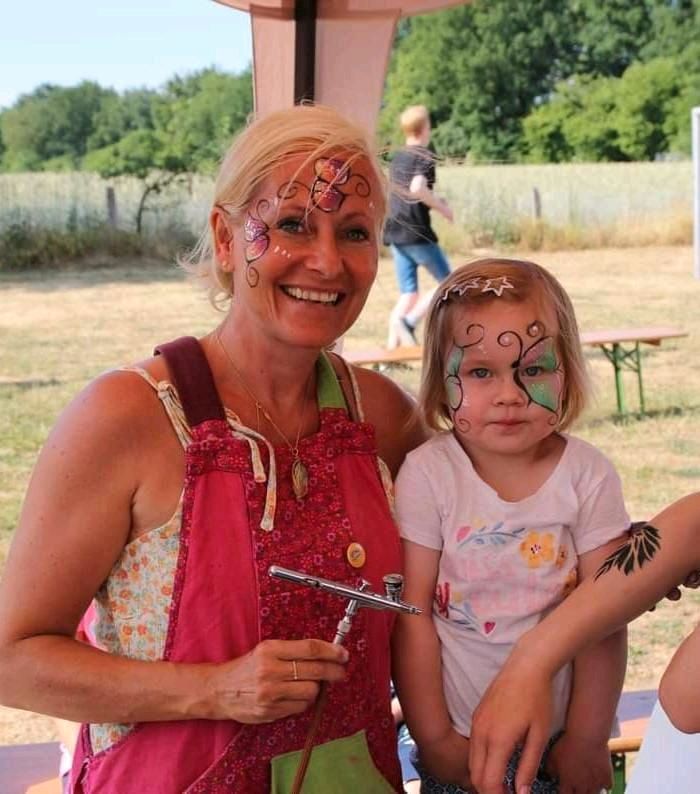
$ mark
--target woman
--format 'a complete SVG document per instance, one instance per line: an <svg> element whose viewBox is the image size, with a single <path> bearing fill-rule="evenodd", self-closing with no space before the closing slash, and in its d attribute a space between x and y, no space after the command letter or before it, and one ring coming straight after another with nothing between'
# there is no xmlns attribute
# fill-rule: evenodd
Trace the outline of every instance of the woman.
<svg viewBox="0 0 700 794"><path fill-rule="evenodd" d="M354 324L376 275L380 228L385 206L384 180L363 133L330 109L305 106L282 111L251 123L226 154L217 180L208 233L191 265L215 299L228 305L221 325L199 341L187 338L163 346L139 367L107 373L88 386L61 415L36 464L0 591L0 699L6 704L84 722L72 772L76 792L252 792L288 790L321 681L332 682L319 734L338 791L360 790L350 767L359 769L365 793L401 788L389 699L388 613L360 610L345 649L329 642L345 604L333 596L271 579L266 572L271 563L354 584L365 578L376 591L384 574L399 569L399 544L388 501L391 479L407 451L423 439L409 400L397 386L371 371L350 371L338 357L322 352ZM94 596L96 648L75 641L76 628ZM323 778L323 767L313 759L306 779Z"/></svg>

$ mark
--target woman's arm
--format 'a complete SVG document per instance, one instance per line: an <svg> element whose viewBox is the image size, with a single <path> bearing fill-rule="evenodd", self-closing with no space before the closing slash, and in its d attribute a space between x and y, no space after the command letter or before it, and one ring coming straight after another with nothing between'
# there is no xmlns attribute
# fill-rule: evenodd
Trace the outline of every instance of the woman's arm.
<svg viewBox="0 0 700 794"><path fill-rule="evenodd" d="M173 499L160 497L168 471L181 488L183 459L161 407L149 387L129 373L110 373L89 386L64 412L41 452L33 474L0 586L0 703L77 721L125 722L196 717L233 719L251 722L304 710L316 695L318 678L343 678L342 653L328 643L312 640L262 643L248 655L224 664L183 665L166 662L144 662L106 653L73 639L80 619L132 534L165 521L173 510ZM315 660L306 670L313 680L293 682L291 658Z"/></svg>
<svg viewBox="0 0 700 794"><path fill-rule="evenodd" d="M700 679L700 628L696 628L691 635L687 637L677 650L663 676L659 689L659 695L664 710L676 728L686 733L700 733L700 688L697 683Z"/></svg>
<svg viewBox="0 0 700 794"><path fill-rule="evenodd" d="M504 667L487 691L475 714L471 738L470 755L472 780L482 794L500 794L503 771L515 745L521 741L525 742L517 779L519 786L527 784L533 779L548 737L551 711L550 681L555 672L587 645L597 642L649 608L700 565L700 492L683 498L664 510L649 523L658 530L658 539L648 532L633 535L622 554L608 566L580 585L566 601L519 641Z"/></svg>

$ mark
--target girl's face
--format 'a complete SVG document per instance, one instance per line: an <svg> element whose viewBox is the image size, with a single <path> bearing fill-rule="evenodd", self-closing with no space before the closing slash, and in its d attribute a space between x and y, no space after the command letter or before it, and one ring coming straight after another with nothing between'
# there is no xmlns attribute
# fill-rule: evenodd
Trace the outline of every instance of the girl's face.
<svg viewBox="0 0 700 794"><path fill-rule="evenodd" d="M558 328L552 312L542 312L533 302L511 303L496 299L480 307L457 307L452 318L452 341L448 349L444 370L446 395L456 435L467 451L498 454L515 455L530 451L553 432L559 422L564 384L564 375L557 344Z"/></svg>
<svg viewBox="0 0 700 794"><path fill-rule="evenodd" d="M349 164L339 155L317 159L297 172L305 158L295 158L279 166L261 186L240 223L234 226L228 240L221 224L225 218L213 218L215 233L221 228L222 243L217 245L217 252L225 268L233 271L234 283L232 310L238 322L252 322L258 332L277 341L297 346L319 348L330 344L345 333L360 313L376 275L378 256L379 189L369 163L361 158Z"/></svg>

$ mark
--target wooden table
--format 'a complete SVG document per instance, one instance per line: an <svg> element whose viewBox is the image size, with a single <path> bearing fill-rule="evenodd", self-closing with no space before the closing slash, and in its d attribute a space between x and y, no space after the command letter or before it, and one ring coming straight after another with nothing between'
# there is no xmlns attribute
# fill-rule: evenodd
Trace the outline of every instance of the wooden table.
<svg viewBox="0 0 700 794"><path fill-rule="evenodd" d="M618 414L627 414L622 373L625 368L637 374L640 413L645 413L645 406L642 373L641 343L658 346L665 340L689 336L687 332L679 328L662 326L658 327L624 328L581 333L582 344L599 347L613 366L614 372Z"/></svg>
<svg viewBox="0 0 700 794"><path fill-rule="evenodd" d="M640 345L645 344L660 346L664 340L686 337L688 333L680 328L667 326L608 329L581 333L582 345L600 348L606 357L613 365L618 413L623 416L627 411L622 372L625 368L637 373L640 413L645 413L645 405L642 372L642 361ZM423 353L423 346L407 346L389 350L379 347L360 350L347 350L342 352L347 361L360 366L369 366L377 369L421 361Z"/></svg>

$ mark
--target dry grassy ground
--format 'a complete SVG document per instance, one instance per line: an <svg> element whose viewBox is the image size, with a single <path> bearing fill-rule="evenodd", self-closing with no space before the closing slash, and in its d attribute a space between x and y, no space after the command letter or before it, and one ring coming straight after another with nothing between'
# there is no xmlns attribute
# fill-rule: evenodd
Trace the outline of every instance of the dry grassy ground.
<svg viewBox="0 0 700 794"><path fill-rule="evenodd" d="M79 272L34 273L23 278L0 276L0 566L5 557L32 462L59 410L88 379L109 367L147 357L154 345L183 333L205 333L217 319L213 311L173 269L146 263ZM583 329L674 323L688 329L690 337L645 350L644 370L649 416L622 422L615 419L612 368L599 352L588 352L599 397L578 426L577 433L606 451L620 470L631 514L636 518L648 516L670 501L700 486L700 358L696 352L700 339L700 283L692 279L692 251L680 248L607 249L543 254L533 257L554 271L572 295ZM697 622L700 595L688 594L679 605L666 604L632 624L628 688L655 687L672 650ZM347 348L380 344L384 339L388 314L397 293L390 261L382 260L379 278L364 313L346 340ZM0 708L0 744L50 740L56 736L50 719ZM395 372L395 377L413 390L419 378L416 368ZM631 378L628 382L629 404L637 405Z"/></svg>

